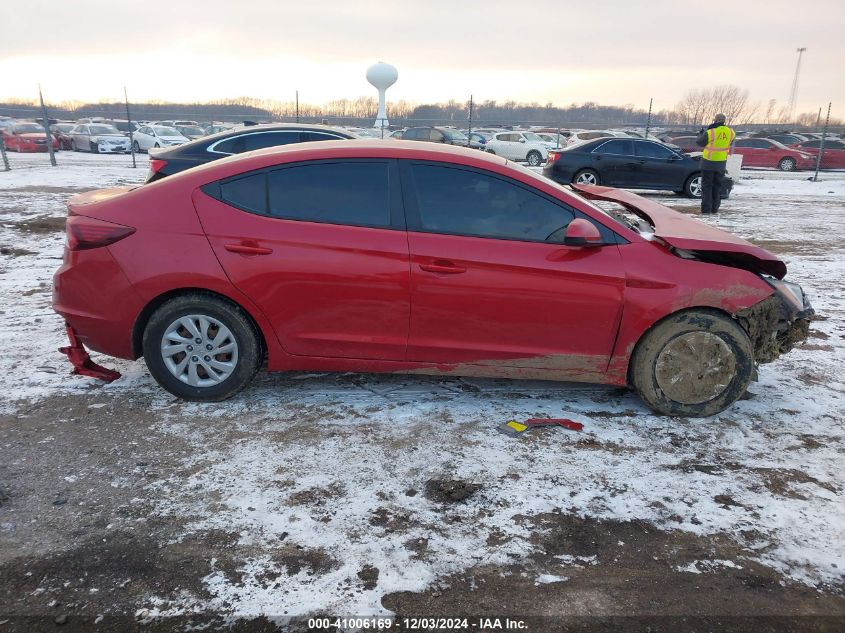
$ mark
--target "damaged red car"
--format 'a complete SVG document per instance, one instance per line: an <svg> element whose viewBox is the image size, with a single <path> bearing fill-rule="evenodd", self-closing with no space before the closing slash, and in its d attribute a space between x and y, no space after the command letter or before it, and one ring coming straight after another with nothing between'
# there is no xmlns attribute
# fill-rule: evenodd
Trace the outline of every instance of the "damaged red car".
<svg viewBox="0 0 845 633"><path fill-rule="evenodd" d="M288 145L222 159L137 188L121 187L82 194L70 199L64 262L54 277L53 307L66 320L72 343L66 350L79 371L107 379L114 377L92 363L84 347L126 360L143 357L154 379L170 393L189 400L221 401L244 389L259 369L414 373L582 381L632 387L653 410L670 415L705 416L720 412L743 395L757 368L807 338L812 309L799 285L784 281L786 266L776 256L730 234L631 193L597 186L564 187L499 157L456 147L414 143L346 140Z"/></svg>

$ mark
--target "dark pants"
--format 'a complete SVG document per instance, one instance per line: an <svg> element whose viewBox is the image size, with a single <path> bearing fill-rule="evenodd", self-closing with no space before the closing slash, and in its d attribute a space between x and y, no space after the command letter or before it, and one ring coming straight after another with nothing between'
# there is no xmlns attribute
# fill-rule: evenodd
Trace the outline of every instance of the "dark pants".
<svg viewBox="0 0 845 633"><path fill-rule="evenodd" d="M701 211L704 214L717 212L720 206L723 181L723 172L716 170L702 170L702 188Z"/></svg>

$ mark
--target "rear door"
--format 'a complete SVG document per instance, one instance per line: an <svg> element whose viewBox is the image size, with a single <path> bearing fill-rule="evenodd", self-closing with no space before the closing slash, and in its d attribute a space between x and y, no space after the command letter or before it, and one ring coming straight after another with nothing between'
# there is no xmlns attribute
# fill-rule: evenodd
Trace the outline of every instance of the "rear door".
<svg viewBox="0 0 845 633"><path fill-rule="evenodd" d="M405 356L409 317L409 259L396 164L390 160L364 160L313 161L257 171L207 185L194 193L194 203L212 247L232 283L253 300L271 322L286 352L297 355L325 357L400 360Z"/></svg>
<svg viewBox="0 0 845 633"><path fill-rule="evenodd" d="M601 184L611 186L626 186L635 184L636 169L637 165L632 142L630 139L612 138L597 146L591 153L593 167L599 173Z"/></svg>
<svg viewBox="0 0 845 633"><path fill-rule="evenodd" d="M568 372L568 377L585 379L585 371L602 373L609 359L621 315L624 286L624 272L614 233L601 226L608 245L591 249L562 246L563 231L574 217L585 217L567 206L527 186L486 171L438 163L402 161L402 175L408 221L412 287L408 360L421 362L546 369Z"/></svg>

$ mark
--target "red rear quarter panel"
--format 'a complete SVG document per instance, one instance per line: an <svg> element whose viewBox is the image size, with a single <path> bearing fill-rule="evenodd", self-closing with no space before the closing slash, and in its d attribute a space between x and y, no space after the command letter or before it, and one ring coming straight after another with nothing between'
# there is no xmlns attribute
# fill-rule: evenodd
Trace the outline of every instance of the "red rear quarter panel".
<svg viewBox="0 0 845 633"><path fill-rule="evenodd" d="M278 341L266 318L251 301L231 284L210 246L191 202L192 187L190 181L164 179L161 186L145 186L129 190L122 188L93 192L72 198L68 203L72 213L130 226L137 230L134 234L105 248L75 253L76 261L101 258L100 252L109 254L118 265L132 291L122 294L119 320L125 333L120 345L109 344L108 350L92 336L88 342L92 348L123 358L136 358L138 354L132 345L132 332L145 307L163 294L186 289L206 290L223 295L238 304L250 314L262 331L270 355L274 356L280 352ZM101 288L115 288L115 285L102 285Z"/></svg>

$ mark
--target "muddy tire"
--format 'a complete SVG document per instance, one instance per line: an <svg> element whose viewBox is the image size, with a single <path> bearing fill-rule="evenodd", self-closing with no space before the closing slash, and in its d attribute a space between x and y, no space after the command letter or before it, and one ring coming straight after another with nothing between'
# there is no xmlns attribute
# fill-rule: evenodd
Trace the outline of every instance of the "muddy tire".
<svg viewBox="0 0 845 633"><path fill-rule="evenodd" d="M192 401L220 401L232 397L250 383L263 361L262 339L256 327L246 313L237 306L216 296L198 293L177 297L160 306L151 316L145 328L142 342L144 359L153 378L165 389L177 397Z"/></svg>
<svg viewBox="0 0 845 633"><path fill-rule="evenodd" d="M661 414L677 416L702 417L714 415L729 407L746 391L754 371L753 347L746 333L740 325L727 316L714 310L694 309L675 314L660 322L645 334L638 344L631 361L630 380L635 390L649 407Z"/></svg>

